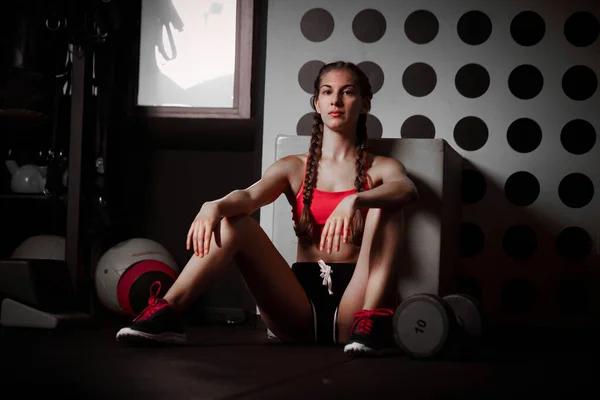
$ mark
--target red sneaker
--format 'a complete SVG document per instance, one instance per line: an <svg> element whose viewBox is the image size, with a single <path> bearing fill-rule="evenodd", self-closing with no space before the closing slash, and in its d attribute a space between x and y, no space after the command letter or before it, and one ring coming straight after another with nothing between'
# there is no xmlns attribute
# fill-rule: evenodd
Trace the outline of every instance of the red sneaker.
<svg viewBox="0 0 600 400"><path fill-rule="evenodd" d="M372 310L362 310L355 313L354 316L355 320L351 329L351 335L348 344L343 348L346 354L358 356L379 356L384 354L384 349L389 342L389 338L392 326L392 322L391 318L394 314L394 310L386 308L380 308Z"/></svg>
<svg viewBox="0 0 600 400"><path fill-rule="evenodd" d="M184 344L187 340L184 330L182 320L180 314L165 300L156 296L160 291L161 283L158 281L153 283L150 289L150 297L148 301L148 306L135 318L130 326L120 329L116 335L116 340L124 344L133 345L172 344Z"/></svg>

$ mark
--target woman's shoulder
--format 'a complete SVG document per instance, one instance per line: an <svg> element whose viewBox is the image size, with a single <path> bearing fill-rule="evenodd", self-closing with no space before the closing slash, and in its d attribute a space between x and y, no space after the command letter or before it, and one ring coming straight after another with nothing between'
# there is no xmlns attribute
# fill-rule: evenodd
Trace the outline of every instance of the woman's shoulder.
<svg viewBox="0 0 600 400"><path fill-rule="evenodd" d="M396 158L368 153L369 164L371 168L375 168L379 169L381 168L385 169L390 168L400 168L406 170L402 162Z"/></svg>
<svg viewBox="0 0 600 400"><path fill-rule="evenodd" d="M286 159L286 162L289 163L294 166L304 165L306 162L308 156L308 152L304 152L306 153L292 154L282 158Z"/></svg>
<svg viewBox="0 0 600 400"><path fill-rule="evenodd" d="M300 168L303 169L305 164L308 152L301 154L293 154L282 157L275 161L273 165L277 164L278 166L295 170Z"/></svg>
<svg viewBox="0 0 600 400"><path fill-rule="evenodd" d="M406 169L400 160L390 157L378 155L370 154L368 166L369 164L368 174L373 183L370 187L376 187L391 177L397 178L406 176Z"/></svg>

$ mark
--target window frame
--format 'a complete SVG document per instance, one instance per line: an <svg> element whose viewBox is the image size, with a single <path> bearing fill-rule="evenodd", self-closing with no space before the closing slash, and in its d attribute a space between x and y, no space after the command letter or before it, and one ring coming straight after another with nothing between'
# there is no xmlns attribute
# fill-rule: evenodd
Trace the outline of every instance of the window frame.
<svg viewBox="0 0 600 400"><path fill-rule="evenodd" d="M202 118L221 119L251 119L251 89L254 12L254 0L236 0L236 31L233 106L229 108L198 107L150 106L138 104L139 70L141 31L141 14L142 0L138 0L138 23L136 27L136 39L133 54L132 77L130 90L129 115L133 117L172 118L183 118L198 119Z"/></svg>

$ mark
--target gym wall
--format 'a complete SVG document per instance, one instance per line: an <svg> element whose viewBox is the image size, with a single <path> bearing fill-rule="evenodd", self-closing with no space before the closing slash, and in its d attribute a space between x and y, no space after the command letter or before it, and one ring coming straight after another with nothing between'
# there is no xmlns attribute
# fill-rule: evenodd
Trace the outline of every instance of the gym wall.
<svg viewBox="0 0 600 400"><path fill-rule="evenodd" d="M599 309L600 295L594 289L599 281L600 255L600 203L597 191L600 186L600 148L596 138L600 125L598 78L600 70L600 2L567 0L480 1L388 0L269 0L268 5L262 172L274 161L275 137L279 134L309 135L313 112L309 104L313 82L320 65L339 59L358 63L370 78L375 93L368 123L369 137L443 138L464 157L462 222L456 288L481 298L491 323L562 327L587 326ZM271 235L272 205L261 209L261 226Z"/></svg>

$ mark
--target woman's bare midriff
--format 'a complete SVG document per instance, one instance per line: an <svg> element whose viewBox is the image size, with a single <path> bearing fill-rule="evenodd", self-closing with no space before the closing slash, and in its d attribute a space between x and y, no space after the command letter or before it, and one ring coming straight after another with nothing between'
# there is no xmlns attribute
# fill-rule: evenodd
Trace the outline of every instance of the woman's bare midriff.
<svg viewBox="0 0 600 400"><path fill-rule="evenodd" d="M322 260L326 263L356 263L361 248L352 244L348 244L340 243L340 247L339 251L332 250L330 254L325 251L320 251L318 245L306 245L299 243L297 253L297 262L317 262L318 260Z"/></svg>

